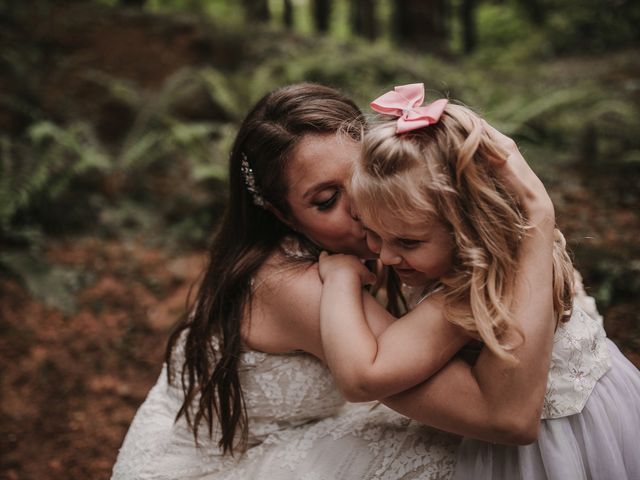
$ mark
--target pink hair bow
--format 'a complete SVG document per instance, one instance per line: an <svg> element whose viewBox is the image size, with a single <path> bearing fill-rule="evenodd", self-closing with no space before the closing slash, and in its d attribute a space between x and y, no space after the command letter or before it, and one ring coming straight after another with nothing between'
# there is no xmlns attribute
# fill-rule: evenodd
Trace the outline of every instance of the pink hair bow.
<svg viewBox="0 0 640 480"><path fill-rule="evenodd" d="M394 90L386 93L370 103L371 108L380 113L399 117L397 123L396 133L400 134L427 126L438 122L448 102L448 99L440 99L426 105L421 106L424 100L424 83L416 83L394 87Z"/></svg>

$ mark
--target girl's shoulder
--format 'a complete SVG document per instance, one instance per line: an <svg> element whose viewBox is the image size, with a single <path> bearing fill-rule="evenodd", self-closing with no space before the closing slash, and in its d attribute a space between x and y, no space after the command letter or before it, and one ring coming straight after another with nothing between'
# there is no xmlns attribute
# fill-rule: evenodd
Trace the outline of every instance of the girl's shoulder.
<svg viewBox="0 0 640 480"><path fill-rule="evenodd" d="M402 287L402 293L407 303L407 307L410 311L425 301L430 298L433 300L441 298L439 294L444 287L441 283L437 282L426 287L415 287L403 284Z"/></svg>

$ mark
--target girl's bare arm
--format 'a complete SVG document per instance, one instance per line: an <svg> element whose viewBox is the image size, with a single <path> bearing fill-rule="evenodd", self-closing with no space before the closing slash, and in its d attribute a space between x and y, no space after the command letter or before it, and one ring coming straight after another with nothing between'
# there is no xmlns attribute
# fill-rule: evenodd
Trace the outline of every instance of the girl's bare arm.
<svg viewBox="0 0 640 480"><path fill-rule="evenodd" d="M323 280L323 288L321 304L321 334L326 361L338 386L346 398L351 401L368 401L383 398L410 388L430 377L451 359L469 339L465 332L444 319L441 299L434 297L429 299L410 312L394 322L381 335L374 335L369 326L373 317L389 317L389 313L370 299L370 295L362 289L363 277L369 273L355 257L344 255L323 255L320 259L320 275Z"/></svg>

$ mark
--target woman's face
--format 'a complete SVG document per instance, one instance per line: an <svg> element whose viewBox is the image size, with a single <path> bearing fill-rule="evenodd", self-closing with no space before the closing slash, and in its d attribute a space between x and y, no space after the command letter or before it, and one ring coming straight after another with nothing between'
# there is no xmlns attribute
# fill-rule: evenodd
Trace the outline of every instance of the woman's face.
<svg viewBox="0 0 640 480"><path fill-rule="evenodd" d="M290 222L293 227L320 247L332 252L353 254L361 258L370 258L375 257L367 246L365 233L361 224L352 217L351 205L347 189L350 184L353 164L360 151L359 144L345 135L331 134L306 134L294 149L285 173L288 189L287 200L290 207Z"/></svg>

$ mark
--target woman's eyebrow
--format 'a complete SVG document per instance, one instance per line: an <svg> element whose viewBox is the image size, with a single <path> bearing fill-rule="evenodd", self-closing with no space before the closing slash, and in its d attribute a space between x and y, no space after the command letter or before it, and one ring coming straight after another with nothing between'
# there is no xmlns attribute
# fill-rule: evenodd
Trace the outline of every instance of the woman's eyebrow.
<svg viewBox="0 0 640 480"><path fill-rule="evenodd" d="M333 181L326 181L314 185L311 187L303 194L302 198L305 199L310 196L318 192L326 189L335 187L335 182Z"/></svg>

